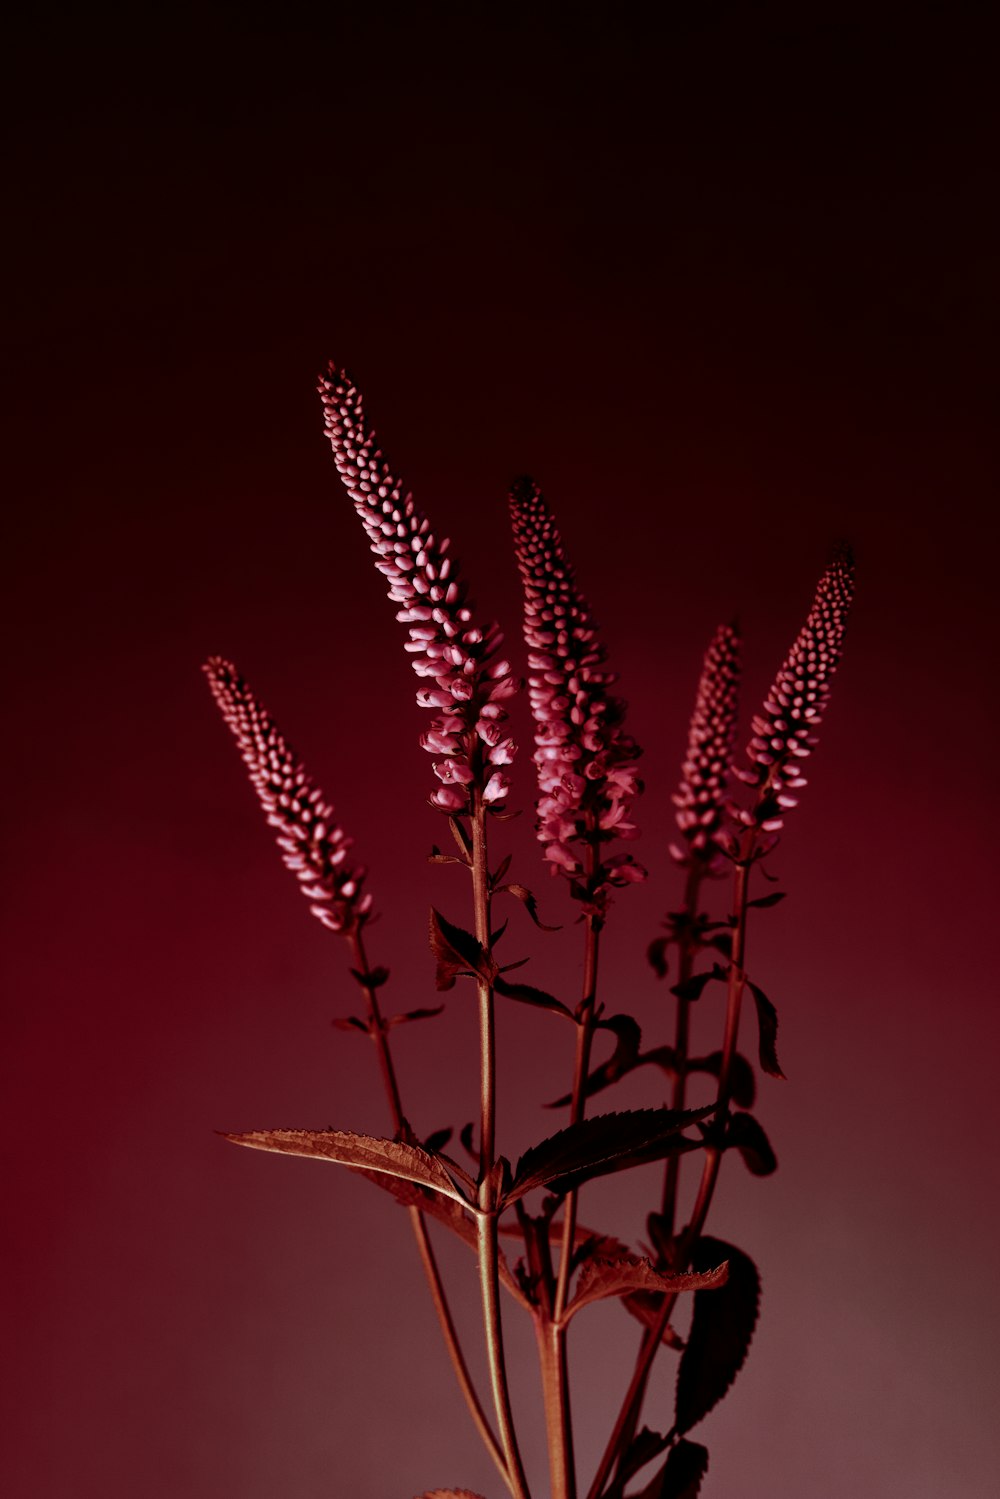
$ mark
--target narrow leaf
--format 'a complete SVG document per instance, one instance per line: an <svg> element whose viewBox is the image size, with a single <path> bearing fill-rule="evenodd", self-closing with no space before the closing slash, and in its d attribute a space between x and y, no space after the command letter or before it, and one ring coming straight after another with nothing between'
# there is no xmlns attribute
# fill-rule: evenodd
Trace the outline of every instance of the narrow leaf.
<svg viewBox="0 0 1000 1499"><path fill-rule="evenodd" d="M639 1054L641 1033L638 1023L630 1016L622 1014L597 1021L597 1027L610 1030L616 1035L616 1045L612 1056L591 1071L584 1085L584 1096L589 1097L599 1092L642 1063ZM564 1106L570 1103L572 1095L567 1094L545 1106L551 1108Z"/></svg>
<svg viewBox="0 0 1000 1499"><path fill-rule="evenodd" d="M509 981L501 975L497 975L493 981L494 990L502 996L551 1011L573 1020L573 1015L564 1005L553 996L542 990L529 985Z"/></svg>
<svg viewBox="0 0 1000 1499"><path fill-rule="evenodd" d="M748 1169L756 1176L768 1176L777 1169L777 1160L764 1129L751 1114L737 1111L730 1117L725 1140L725 1148L734 1148L739 1151Z"/></svg>
<svg viewBox="0 0 1000 1499"><path fill-rule="evenodd" d="M651 941L647 949L647 960L659 979L665 978L668 970L667 952L672 939L668 936L661 936Z"/></svg>
<svg viewBox="0 0 1000 1499"><path fill-rule="evenodd" d="M708 983L714 980L725 980L727 976L725 969L715 963L711 969L693 976L671 987L669 992L682 999L697 1002Z"/></svg>
<svg viewBox="0 0 1000 1499"><path fill-rule="evenodd" d="M436 1489L417 1496L417 1499L482 1499L484 1497L466 1489Z"/></svg>
<svg viewBox="0 0 1000 1499"><path fill-rule="evenodd" d="M496 971L491 959L473 935L451 923L432 907L430 913L430 944L437 963L436 987L440 991L452 988L459 974L482 978L491 983Z"/></svg>
<svg viewBox="0 0 1000 1499"><path fill-rule="evenodd" d="M778 1061L776 1050L776 1037L778 1025L778 1016L773 1004L759 987L748 980L748 985L755 999L759 1031L759 1061L762 1070L769 1075L781 1079L786 1078Z"/></svg>
<svg viewBox="0 0 1000 1499"><path fill-rule="evenodd" d="M710 1289L725 1285L729 1267L724 1262L708 1272L662 1272L655 1270L648 1259L629 1256L615 1260L589 1260L581 1272L575 1293L565 1312L566 1321L586 1304L612 1297L620 1297L639 1291L667 1294Z"/></svg>
<svg viewBox="0 0 1000 1499"><path fill-rule="evenodd" d="M347 1017L334 1017L330 1023L337 1029L343 1031L357 1030L365 1034L370 1034L368 1022L354 1015Z"/></svg>
<svg viewBox="0 0 1000 1499"><path fill-rule="evenodd" d="M354 968L350 969L351 974L362 987L369 989L376 989L382 987L387 981L390 975L389 969L383 966L378 966L365 973Z"/></svg>
<svg viewBox="0 0 1000 1499"><path fill-rule="evenodd" d="M669 1153L673 1137L686 1127L714 1112L711 1107L698 1110L649 1109L595 1116L565 1128L526 1152L519 1160L507 1201L513 1202L536 1187L549 1186L553 1192L561 1193L594 1176L620 1170L632 1164L637 1153L653 1149L650 1160Z"/></svg>
<svg viewBox="0 0 1000 1499"><path fill-rule="evenodd" d="M611 1487L606 1492L605 1499L621 1499L625 1484L643 1467L660 1455L669 1444L668 1439L644 1426L629 1444Z"/></svg>
<svg viewBox="0 0 1000 1499"><path fill-rule="evenodd" d="M523 904L530 918L539 929L549 932L553 932L562 929L557 925L548 925L542 922L538 914L536 897L530 889L518 883L510 883L499 887L496 893L510 893Z"/></svg>
<svg viewBox="0 0 1000 1499"><path fill-rule="evenodd" d="M472 846L470 837L460 820L454 816L449 816L448 822L454 839L466 863L471 863Z"/></svg>
<svg viewBox="0 0 1000 1499"><path fill-rule="evenodd" d="M432 1155L442 1151L449 1142L453 1134L453 1129L449 1127L444 1127L428 1135L423 1143L423 1148Z"/></svg>
<svg viewBox="0 0 1000 1499"><path fill-rule="evenodd" d="M417 1183L461 1203L465 1201L442 1164L421 1148L396 1141L330 1129L321 1131L276 1129L239 1133L222 1132L223 1138L237 1144L264 1151L316 1158L368 1170Z"/></svg>
<svg viewBox="0 0 1000 1499"><path fill-rule="evenodd" d="M445 1007L443 1004L432 1008L420 1008L407 1012L396 1014L387 1018L384 1022L385 1029L390 1029L400 1024L436 1017L442 1013Z"/></svg>
<svg viewBox="0 0 1000 1499"><path fill-rule="evenodd" d="M723 1398L745 1361L758 1317L760 1282L756 1266L745 1253L719 1240L702 1236L691 1257L693 1268L704 1268L724 1257L729 1263L729 1277L725 1286L711 1293L696 1293L691 1328L678 1370L675 1401L676 1431L684 1435Z"/></svg>
<svg viewBox="0 0 1000 1499"><path fill-rule="evenodd" d="M748 901L747 906L748 909L753 908L763 909L773 907L786 898L786 892L773 892L771 894Z"/></svg>

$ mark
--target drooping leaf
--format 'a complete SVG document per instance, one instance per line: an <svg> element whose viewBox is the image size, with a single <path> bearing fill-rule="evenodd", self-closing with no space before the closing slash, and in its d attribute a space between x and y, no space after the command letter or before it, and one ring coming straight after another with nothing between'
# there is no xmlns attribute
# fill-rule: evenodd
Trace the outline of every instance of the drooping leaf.
<svg viewBox="0 0 1000 1499"><path fill-rule="evenodd" d="M492 982L496 974L496 965L473 935L451 923L432 907L430 913L430 946L437 963L436 986L439 992L453 987L457 976L468 975Z"/></svg>
<svg viewBox="0 0 1000 1499"><path fill-rule="evenodd" d="M727 976L726 970L720 964L714 964L712 968L671 986L670 992L679 998L689 1001L697 1001L700 997L708 983L712 981L725 980Z"/></svg>
<svg viewBox="0 0 1000 1499"><path fill-rule="evenodd" d="M662 979L667 975L669 965L666 955L672 939L670 936L662 936L652 940L647 948L647 960L658 978Z"/></svg>
<svg viewBox="0 0 1000 1499"><path fill-rule="evenodd" d="M633 1164L641 1152L644 1159L655 1159L670 1153L674 1140L681 1130L714 1111L711 1107L698 1110L649 1109L595 1116L565 1128L526 1152L519 1161L507 1200L511 1202L537 1187L548 1186L554 1193L562 1193L592 1177L624 1169Z"/></svg>
<svg viewBox="0 0 1000 1499"><path fill-rule="evenodd" d="M755 999L759 1031L759 1060L762 1070L769 1075L781 1079L786 1078L778 1061L776 1050L776 1037L778 1025L778 1016L773 1004L759 987L748 980L748 985Z"/></svg>
<svg viewBox="0 0 1000 1499"><path fill-rule="evenodd" d="M463 1147L473 1160L478 1162L479 1156L478 1150L474 1147L474 1138L475 1126L473 1121L469 1121L462 1127L459 1137L461 1143Z"/></svg>
<svg viewBox="0 0 1000 1499"><path fill-rule="evenodd" d="M708 1469L709 1459L708 1449L699 1444L686 1441L682 1439L673 1446L662 1469L645 1489L629 1499L696 1499L700 1492L702 1481Z"/></svg>
<svg viewBox="0 0 1000 1499"><path fill-rule="evenodd" d="M253 1149L314 1158L365 1169L416 1183L461 1203L465 1200L441 1162L419 1147L392 1140L330 1129L319 1131L291 1129L275 1129L240 1133L220 1132L227 1140Z"/></svg>
<svg viewBox="0 0 1000 1499"><path fill-rule="evenodd" d="M498 974L493 981L495 992L505 997L559 1014L573 1021L574 1018L570 1010L552 995L536 987L508 980L502 974Z"/></svg>
<svg viewBox="0 0 1000 1499"><path fill-rule="evenodd" d="M762 909L773 907L786 898L786 892L773 892L771 894L751 900L747 902L747 909L755 908Z"/></svg>
<svg viewBox="0 0 1000 1499"><path fill-rule="evenodd" d="M730 1118L726 1133L725 1148L734 1148L739 1151L748 1169L756 1176L768 1176L777 1169L777 1160L764 1129L756 1119L748 1113L736 1111Z"/></svg>
<svg viewBox="0 0 1000 1499"><path fill-rule="evenodd" d="M661 1454L669 1444L666 1438L644 1426L637 1435L632 1438L619 1465L614 1479L605 1493L605 1499L622 1499L625 1485L635 1474Z"/></svg>
<svg viewBox="0 0 1000 1499"><path fill-rule="evenodd" d="M637 1291L622 1298L622 1306L647 1329L655 1328L660 1319L662 1309L663 1299L660 1294ZM685 1341L669 1322L663 1331L661 1340L664 1345L680 1351L685 1345Z"/></svg>
<svg viewBox="0 0 1000 1499"><path fill-rule="evenodd" d="M548 932L552 932L562 929L557 925L548 925L541 921L537 909L537 900L533 893L528 887L513 882L498 887L496 893L509 893L523 904L530 918L539 929Z"/></svg>
<svg viewBox="0 0 1000 1499"><path fill-rule="evenodd" d="M758 1317L760 1282L756 1266L747 1254L719 1240L703 1236L698 1242L690 1259L694 1268L706 1268L724 1258L729 1261L729 1277L725 1286L710 1293L695 1293L692 1324L678 1370L675 1403L675 1432L685 1434L724 1397L745 1361Z"/></svg>
<svg viewBox="0 0 1000 1499"><path fill-rule="evenodd" d="M450 1127L443 1127L427 1136L423 1143L423 1147L429 1154L435 1154L443 1150L450 1140L454 1130Z"/></svg>
<svg viewBox="0 0 1000 1499"><path fill-rule="evenodd" d="M349 971L362 988L375 989L382 987L387 981L390 975L389 968L382 966L377 966L366 973L352 967Z"/></svg>
<svg viewBox="0 0 1000 1499"><path fill-rule="evenodd" d="M732 1060L730 1074L730 1090L733 1101L742 1108L753 1107L756 1090L755 1079L752 1066L742 1054L734 1053ZM690 1059L687 1064L688 1072L700 1072L718 1078L721 1069L722 1053L720 1049L702 1058Z"/></svg>
<svg viewBox="0 0 1000 1499"><path fill-rule="evenodd" d="M439 849L437 845L432 845L431 853L427 857L428 862L439 864L455 864L467 867L469 861L459 856L445 854Z"/></svg>
<svg viewBox="0 0 1000 1499"><path fill-rule="evenodd" d="M343 1031L357 1030L364 1034L370 1034L370 1029L367 1021L355 1016L347 1017L334 1017L331 1022L334 1028Z"/></svg>
<svg viewBox="0 0 1000 1499"><path fill-rule="evenodd" d="M707 1290L724 1285L728 1274L728 1268L724 1261L708 1272L697 1271L677 1273L656 1271L648 1259L633 1256L612 1260L591 1259L587 1262L580 1274L575 1293L566 1310L567 1320L585 1305L611 1297L622 1297L638 1291L670 1294L699 1290Z"/></svg>
<svg viewBox="0 0 1000 1499"><path fill-rule="evenodd" d="M584 1086L584 1096L589 1097L601 1091L640 1064L639 1049L641 1041L641 1032L638 1024L631 1016L620 1014L597 1021L597 1028L612 1030L616 1038L615 1049L611 1057L590 1072ZM567 1094L545 1106L551 1108L564 1106L571 1102L572 1094Z"/></svg>

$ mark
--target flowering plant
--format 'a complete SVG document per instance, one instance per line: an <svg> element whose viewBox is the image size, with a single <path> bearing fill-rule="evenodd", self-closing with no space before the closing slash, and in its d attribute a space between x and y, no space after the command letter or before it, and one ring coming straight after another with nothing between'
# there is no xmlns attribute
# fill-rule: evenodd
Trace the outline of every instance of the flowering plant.
<svg viewBox="0 0 1000 1499"><path fill-rule="evenodd" d="M625 730L626 703L610 691L617 679L546 502L530 478L517 479L508 495L514 550L523 585L528 698L534 726L538 837L545 865L564 884L583 928L583 986L575 1007L510 975L521 965L499 963L493 902L513 895L543 931L534 892L509 878L510 856L494 864L489 842L508 811L516 743L507 730L509 706L523 685L504 656L498 624L480 623L449 548L393 474L366 423L360 394L345 372L332 365L319 383L326 427L341 480L357 511L407 637L404 647L421 682L416 701L434 715L419 742L434 758L430 806L449 823L455 852L430 857L464 867L470 879L471 930L431 907L430 941L439 992L471 979L478 996L481 1087L478 1129L461 1132L475 1171L445 1152L450 1130L422 1140L405 1115L390 1045L392 1027L440 1013L440 1006L386 1017L380 997L390 971L369 961L364 939L374 900L334 811L235 666L214 656L204 670L288 865L322 925L345 939L366 1014L336 1023L369 1035L376 1052L394 1131L383 1139L342 1130L268 1129L225 1136L242 1146L346 1164L392 1194L408 1214L445 1342L468 1409L506 1490L517 1499L541 1492L521 1461L504 1352L501 1289L532 1318L539 1352L553 1499L692 1499L709 1466L707 1449L689 1435L726 1393L744 1362L757 1319L761 1283L750 1255L705 1233L723 1155L733 1150L757 1176L777 1167L769 1140L754 1115L755 1069L737 1047L744 992L755 1001L759 1070L779 1079L776 1010L744 965L750 912L775 905L783 894L749 895L796 799L837 666L854 585L850 552L839 547L819 582L813 606L752 726L747 766L731 767L738 722L740 638L735 624L721 624L706 652L675 802L678 835L670 850L683 875L683 898L649 948L649 962L675 1001L672 1039L645 1049L633 1015L607 1014L599 996L600 939L616 893L648 876L621 843L634 838L640 748ZM506 998L544 1009L574 1030L571 1089L551 1106L569 1109L566 1125L511 1162L496 1150L495 1005ZM618 1300L641 1326L634 1371L589 1487L578 1487L567 1354L569 1323L588 1304ZM595 1177L662 1162L662 1188L648 1217L646 1253L579 1224L579 1191ZM432 1242L431 1220L459 1236L476 1254L490 1386L487 1402L469 1372ZM643 1065L663 1074L664 1106L587 1115L588 1101ZM639 1425L649 1371L664 1346L679 1354L673 1425L663 1434ZM690 1009L713 983L726 995L721 1047L706 1056L690 1054ZM728 877L733 890L729 912L716 921L702 908L708 883ZM673 1324L677 1298L692 1295L694 1306L686 1339ZM712 1085L710 1102L689 1107L688 1083L700 1074ZM678 1185L684 1168L692 1170L693 1208L681 1219ZM614 1037L611 1057L594 1065L591 1052L599 1030ZM501 1220L523 1251L512 1266L500 1249ZM476 1499L451 1488L422 1499ZM629 1485L654 1462L640 1490Z"/></svg>

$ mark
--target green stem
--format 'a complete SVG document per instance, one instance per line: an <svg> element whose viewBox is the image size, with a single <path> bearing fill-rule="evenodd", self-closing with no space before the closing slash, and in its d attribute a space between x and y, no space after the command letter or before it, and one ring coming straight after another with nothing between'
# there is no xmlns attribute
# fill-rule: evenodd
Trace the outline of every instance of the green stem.
<svg viewBox="0 0 1000 1499"><path fill-rule="evenodd" d="M424 1216L417 1206L413 1205L407 1209L434 1306L453 1368L473 1421L499 1472L506 1482L507 1468L504 1456L482 1408L463 1354ZM370 972L360 927L356 926L348 933L354 969L363 976L363 988L369 1013L370 1033L375 1044L396 1134L407 1141L410 1137L410 1131L402 1111L399 1088L389 1047L387 1031L379 1007L376 988L370 981Z"/></svg>
<svg viewBox="0 0 1000 1499"><path fill-rule="evenodd" d="M498 1204L496 1200L495 1163L495 1119L496 1087L494 999L492 982L481 976L478 981L481 1076L480 1163L478 1186L477 1241L486 1348L499 1433L506 1462L505 1480L514 1499L530 1499L515 1432L505 1363L499 1295ZM491 959L490 884L484 805L479 781L472 785L472 875L476 938L485 957Z"/></svg>

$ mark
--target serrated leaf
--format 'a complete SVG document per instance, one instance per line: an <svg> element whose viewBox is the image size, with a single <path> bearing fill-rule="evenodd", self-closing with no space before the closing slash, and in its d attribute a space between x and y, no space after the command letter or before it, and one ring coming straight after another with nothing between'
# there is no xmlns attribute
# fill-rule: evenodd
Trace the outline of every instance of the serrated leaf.
<svg viewBox="0 0 1000 1499"><path fill-rule="evenodd" d="M592 1259L586 1263L579 1276L575 1293L565 1311L566 1321L585 1305L612 1297L621 1297L638 1291L668 1294L710 1289L724 1285L729 1270L724 1262L708 1272L688 1272L674 1273L656 1271L648 1259L632 1256L611 1260Z"/></svg>
<svg viewBox="0 0 1000 1499"><path fill-rule="evenodd" d="M675 1401L676 1431L684 1435L724 1397L745 1361L757 1321L761 1285L755 1264L744 1252L719 1240L702 1236L691 1255L692 1266L702 1269L724 1257L729 1263L729 1279L724 1287L710 1293L696 1293L691 1328L678 1370Z"/></svg>
<svg viewBox="0 0 1000 1499"><path fill-rule="evenodd" d="M589 1097L599 1092L642 1063L639 1053L641 1033L638 1023L630 1016L622 1014L599 1020L596 1028L612 1030L616 1038L615 1049L611 1057L594 1068L589 1074L584 1086L584 1097ZM567 1094L545 1106L549 1108L563 1107L571 1102L572 1094Z"/></svg>
<svg viewBox="0 0 1000 1499"><path fill-rule="evenodd" d="M759 1060L762 1070L769 1075L781 1079L786 1078L778 1061L776 1050L776 1037L778 1025L778 1016L773 1004L759 987L748 980L748 985L754 997L757 1013L759 1032Z"/></svg>
<svg viewBox="0 0 1000 1499"><path fill-rule="evenodd" d="M562 929L557 925L548 925L541 921L537 909L537 899L529 888L518 883L509 883L499 887L495 893L510 893L523 904L530 918L539 929L548 932L552 932Z"/></svg>
<svg viewBox="0 0 1000 1499"><path fill-rule="evenodd" d="M734 1053L731 1064L730 1079L730 1088L733 1101L742 1108L752 1107L755 1099L756 1087L753 1069L746 1057L739 1053ZM722 1053L720 1049L704 1057L689 1060L687 1066L688 1072L700 1072L718 1078L721 1069Z"/></svg>
<svg viewBox="0 0 1000 1499"><path fill-rule="evenodd" d="M655 1293L646 1293L639 1291L622 1298L622 1304L629 1313L648 1329L652 1329L659 1322L662 1310L662 1296ZM661 1340L664 1345L680 1351L685 1345L685 1341L668 1322L663 1331Z"/></svg>
<svg viewBox="0 0 1000 1499"><path fill-rule="evenodd" d="M669 992L682 999L689 1001L697 1001L700 997L708 983L717 980L725 980L727 976L726 970L715 963L711 969L688 978L671 987Z"/></svg>
<svg viewBox="0 0 1000 1499"><path fill-rule="evenodd" d="M757 1120L748 1113L736 1111L730 1118L727 1128L724 1149L734 1148L738 1150L751 1173L757 1176L771 1175L777 1168L776 1156L763 1128Z"/></svg>
<svg viewBox="0 0 1000 1499"><path fill-rule="evenodd" d="M682 1439L673 1446L662 1469L645 1489L630 1499L697 1499L704 1478L708 1470L709 1456L707 1448L699 1444L686 1441Z"/></svg>
<svg viewBox="0 0 1000 1499"><path fill-rule="evenodd" d="M747 909L755 908L762 909L773 907L786 898L786 892L774 892L768 895L751 900L747 902Z"/></svg>
<svg viewBox="0 0 1000 1499"><path fill-rule="evenodd" d="M710 1107L698 1110L649 1109L595 1116L565 1128L526 1152L519 1160L507 1201L511 1203L537 1187L548 1186L552 1192L562 1193L592 1177L624 1169L634 1163L637 1155L643 1153L643 1159L656 1159L670 1153L673 1137L686 1127L714 1111Z"/></svg>
<svg viewBox="0 0 1000 1499"><path fill-rule="evenodd" d="M475 936L450 922L432 907L430 913L430 946L437 963L436 986L439 992L453 987L457 976L466 975L492 982L496 974L496 968L491 957L485 952Z"/></svg>
<svg viewBox="0 0 1000 1499"><path fill-rule="evenodd" d="M443 1013L445 1007L443 1004L438 1006L429 1008L420 1008L390 1016L384 1022L385 1029L388 1030L400 1024L413 1022L435 1017Z"/></svg>
<svg viewBox="0 0 1000 1499"><path fill-rule="evenodd" d="M253 1149L325 1160L414 1182L463 1204L465 1200L440 1162L419 1147L392 1140L333 1130L316 1131L289 1129L277 1129L238 1133L219 1132L229 1141Z"/></svg>
<svg viewBox="0 0 1000 1499"><path fill-rule="evenodd" d="M401 1206L417 1208L449 1229L477 1255L479 1249L477 1228L473 1216L460 1202L428 1191L414 1183L364 1170L357 1172L391 1194ZM514 1276L505 1256L501 1250L498 1255L498 1271L501 1284L527 1309L529 1304Z"/></svg>
<svg viewBox="0 0 1000 1499"><path fill-rule="evenodd" d="M498 974L493 981L495 992L505 997L548 1010L554 1013L560 1014L573 1021L574 1017L567 1007L550 994L536 987L507 980L502 974Z"/></svg>

